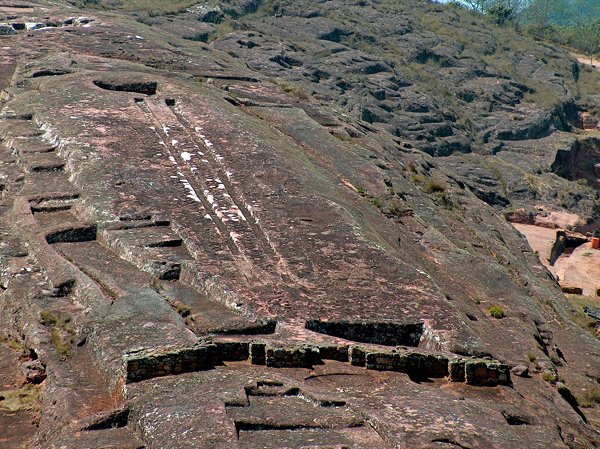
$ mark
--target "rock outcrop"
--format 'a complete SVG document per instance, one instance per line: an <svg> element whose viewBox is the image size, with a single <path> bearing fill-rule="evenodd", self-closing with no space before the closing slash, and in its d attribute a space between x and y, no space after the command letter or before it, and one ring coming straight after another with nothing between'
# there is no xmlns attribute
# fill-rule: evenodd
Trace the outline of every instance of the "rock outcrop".
<svg viewBox="0 0 600 449"><path fill-rule="evenodd" d="M597 391L600 374L600 345L525 240L501 214L524 208L518 216L534 220L532 206L561 208L593 220L599 204L592 180L597 137L577 128L580 110L594 111L594 104L581 104L594 75L575 64L562 50L508 32L461 8L419 1L255 1L205 2L180 9L160 1L138 11L117 1L80 11L73 2L15 1L0 7L0 19L14 30L2 37L0 136L0 374L8 380L0 393L0 440L8 447L56 448L319 447L384 448L593 448L599 439Z"/></svg>

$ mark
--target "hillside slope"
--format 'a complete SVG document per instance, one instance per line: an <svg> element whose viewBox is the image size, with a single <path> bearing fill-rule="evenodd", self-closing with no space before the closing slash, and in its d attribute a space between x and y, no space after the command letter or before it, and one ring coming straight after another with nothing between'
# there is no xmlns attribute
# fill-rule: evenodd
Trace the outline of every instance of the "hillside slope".
<svg viewBox="0 0 600 449"><path fill-rule="evenodd" d="M102 2L93 9L56 1L13 2L0 6L3 28L1 145L2 225L0 316L2 371L8 380L0 397L0 439L10 447L228 448L337 447L368 448L593 448L599 440L600 341L579 323L580 317L527 242L503 216L512 209L570 211L583 222L596 220L598 202L594 170L597 142L595 131L584 132L580 113L586 109L594 118L598 77L557 48L533 42L464 10L420 1L233 1L214 3L177 2L177 12L160 10L160 2Z"/></svg>

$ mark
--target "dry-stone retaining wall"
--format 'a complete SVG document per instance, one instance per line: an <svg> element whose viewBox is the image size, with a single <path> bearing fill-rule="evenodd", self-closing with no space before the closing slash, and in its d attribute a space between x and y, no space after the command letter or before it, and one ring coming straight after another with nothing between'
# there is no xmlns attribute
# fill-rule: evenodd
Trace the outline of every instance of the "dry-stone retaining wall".
<svg viewBox="0 0 600 449"><path fill-rule="evenodd" d="M361 346L327 345L320 347L314 345L274 346L266 342L215 341L204 339L191 346L174 346L150 349L143 349L125 353L124 358L124 370L126 374L126 382L135 382L155 377L208 369L228 361L242 361L247 360L256 365L264 365L275 368L310 368L327 360L343 361L372 370L401 372L418 379L435 378L446 378L452 382L462 382L472 385L485 386L510 385L509 366L492 360L472 358L464 358L437 353L427 352L401 347L388 351L375 351Z"/></svg>

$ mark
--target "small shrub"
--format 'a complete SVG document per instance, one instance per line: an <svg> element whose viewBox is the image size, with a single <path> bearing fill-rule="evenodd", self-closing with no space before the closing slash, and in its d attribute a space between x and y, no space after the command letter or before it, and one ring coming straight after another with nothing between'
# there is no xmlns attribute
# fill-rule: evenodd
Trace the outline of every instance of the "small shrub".
<svg viewBox="0 0 600 449"><path fill-rule="evenodd" d="M444 191L440 192L438 192L437 196L439 200L439 202L445 209L452 210L456 208L455 204L448 193Z"/></svg>
<svg viewBox="0 0 600 449"><path fill-rule="evenodd" d="M494 306L489 309L489 315L497 319L501 319L501 318L505 317L505 312L503 308L499 306Z"/></svg>
<svg viewBox="0 0 600 449"><path fill-rule="evenodd" d="M46 326L51 327L50 336L53 344L58 354L62 356L68 356L73 346L75 332L70 323L72 318L60 312L49 310L45 310L40 313L41 323Z"/></svg>
<svg viewBox="0 0 600 449"><path fill-rule="evenodd" d="M374 206L378 208L381 208L382 206L382 200L379 198L376 197L371 200L371 201Z"/></svg>
<svg viewBox="0 0 600 449"><path fill-rule="evenodd" d="M188 306L184 304L182 304L177 307L177 312L180 316L184 318L188 317L191 313L191 308Z"/></svg>
<svg viewBox="0 0 600 449"><path fill-rule="evenodd" d="M70 317L67 316L59 312L54 311L50 310L45 310L40 313L41 320L41 324L46 326L64 328L66 324L70 323Z"/></svg>
<svg viewBox="0 0 600 449"><path fill-rule="evenodd" d="M58 354L62 356L68 356L73 346L73 339L71 333L66 333L66 335L61 335L61 332L58 328L54 327L51 332L51 340Z"/></svg>
<svg viewBox="0 0 600 449"><path fill-rule="evenodd" d="M532 363L533 363L537 360L537 356L533 353L531 353L531 352L527 354L528 360Z"/></svg>
<svg viewBox="0 0 600 449"><path fill-rule="evenodd" d="M581 186L586 187L590 186L589 185L589 181L585 178L579 178L581 179L577 179L576 183Z"/></svg>
<svg viewBox="0 0 600 449"><path fill-rule="evenodd" d="M415 184L419 184L423 182L424 182L425 178L422 175L418 174L415 174L411 175L411 181Z"/></svg>
<svg viewBox="0 0 600 449"><path fill-rule="evenodd" d="M296 86L291 84L283 83L279 84L283 91L292 95L299 99L304 100L308 99L309 97L308 93L301 87Z"/></svg>
<svg viewBox="0 0 600 449"><path fill-rule="evenodd" d="M577 398L577 401L580 406L584 408L589 408L593 407L596 403L600 403L600 388L596 387L586 391L582 395Z"/></svg>
<svg viewBox="0 0 600 449"><path fill-rule="evenodd" d="M400 210L397 205L391 204L393 205L388 206L387 211L387 215L394 217L399 216L400 214Z"/></svg>
<svg viewBox="0 0 600 449"><path fill-rule="evenodd" d="M547 382L550 383L554 384L556 383L558 379L555 373L554 373L550 371L544 371L542 374L542 379Z"/></svg>
<svg viewBox="0 0 600 449"><path fill-rule="evenodd" d="M446 189L446 184L442 182L435 180L431 180L426 184L424 189L426 193L431 193L444 192Z"/></svg>
<svg viewBox="0 0 600 449"><path fill-rule="evenodd" d="M368 192L366 188L361 186L359 187L357 187L357 193L358 193L362 196L366 196Z"/></svg>

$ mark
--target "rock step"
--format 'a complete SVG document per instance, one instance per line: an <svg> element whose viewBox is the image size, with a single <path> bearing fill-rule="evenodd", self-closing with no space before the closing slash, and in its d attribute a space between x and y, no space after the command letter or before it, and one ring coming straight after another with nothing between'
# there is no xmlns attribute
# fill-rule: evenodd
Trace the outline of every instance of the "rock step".
<svg viewBox="0 0 600 449"><path fill-rule="evenodd" d="M148 225L131 228L107 231L106 238L116 242L120 242L125 245L129 245L139 247L153 248L164 247L179 247L183 245L183 240L171 230L169 226L146 226Z"/></svg>
<svg viewBox="0 0 600 449"><path fill-rule="evenodd" d="M32 212L34 213L34 217L43 231L48 232L54 228L59 228L69 224L77 222L76 218L70 211L70 207L67 209L58 209L46 210L45 208L39 209L32 207Z"/></svg>
<svg viewBox="0 0 600 449"><path fill-rule="evenodd" d="M38 166L42 167L47 166L60 166L64 167L65 163L63 159L59 157L53 152L46 152L44 153L23 153L18 156L21 163L29 167L34 167ZM31 171L41 171L39 170L28 170Z"/></svg>
<svg viewBox="0 0 600 449"><path fill-rule="evenodd" d="M71 434L62 436L55 440L55 447L85 448L94 449L139 449L145 446L139 437L130 428L113 428L90 431L78 431Z"/></svg>
<svg viewBox="0 0 600 449"><path fill-rule="evenodd" d="M55 146L44 142L38 137L16 137L11 139L7 142L7 146L15 155L36 154L52 153L56 150Z"/></svg>
<svg viewBox="0 0 600 449"><path fill-rule="evenodd" d="M191 262L193 259L184 245L183 239L176 234L165 221L140 220L142 221L126 222L124 227L121 223L114 223L100 232L99 237L102 243L113 250L122 258L132 263L137 267L161 279L179 279L182 264Z"/></svg>
<svg viewBox="0 0 600 449"><path fill-rule="evenodd" d="M70 210L73 206L69 202L57 201L50 201L40 205L32 206L32 211L34 214L43 213L47 214L57 212L66 211Z"/></svg>
<svg viewBox="0 0 600 449"><path fill-rule="evenodd" d="M259 320L244 316L218 302L210 300L205 296L185 284L180 283L162 282L157 287L157 291L175 308L179 310L180 314L187 316L187 326L200 336L211 334L249 334L270 333L274 331L275 323L267 320Z"/></svg>
<svg viewBox="0 0 600 449"><path fill-rule="evenodd" d="M95 241L96 239L96 225L85 222L74 221L65 223L49 228L45 231L45 236L46 240L49 244L62 243L73 243Z"/></svg>
<svg viewBox="0 0 600 449"><path fill-rule="evenodd" d="M60 160L47 159L29 163L27 167L27 171L31 173L44 172L63 172L65 167L65 163Z"/></svg>
<svg viewBox="0 0 600 449"><path fill-rule="evenodd" d="M0 138L7 140L13 137L35 137L40 136L44 133L36 124L31 121L21 120L5 120L0 122Z"/></svg>
<svg viewBox="0 0 600 449"><path fill-rule="evenodd" d="M363 419L345 407L327 407L317 406L301 396L252 396L248 396L249 406L245 407L228 407L228 414L235 423L238 430L249 430L265 428L278 429L323 428L338 429L359 426L363 424Z"/></svg>
<svg viewBox="0 0 600 449"><path fill-rule="evenodd" d="M33 213L46 212L56 212L70 209L79 198L79 194L72 192L55 192L53 193L49 193L35 197L30 197L29 201Z"/></svg>
<svg viewBox="0 0 600 449"><path fill-rule="evenodd" d="M29 173L25 178L23 188L21 195L31 197L43 196L48 192L71 192L76 193L72 184L69 180L67 174L62 171L40 171L33 173Z"/></svg>
<svg viewBox="0 0 600 449"><path fill-rule="evenodd" d="M13 121L29 121L33 120L34 113L30 112L17 112L10 110L5 110L0 116L0 120Z"/></svg>
<svg viewBox="0 0 600 449"><path fill-rule="evenodd" d="M170 226L170 221L166 220L149 218L150 219L132 220L123 221L107 222L102 224L101 227L103 231L121 231L132 230L140 228L153 227L157 226L160 227L166 227Z"/></svg>
<svg viewBox="0 0 600 449"><path fill-rule="evenodd" d="M345 429L341 430L314 428L281 428L266 426L258 426L250 429L240 429L238 436L240 449L253 449L257 448L268 449L302 448L319 449L375 449L387 446L378 444L366 446L362 443L358 443L354 441L365 441L364 437L357 435L355 440L349 434L357 434L361 431L367 434L370 441L378 440L383 443L373 429L364 427L354 428L349 432ZM310 442L309 447L306 442Z"/></svg>
<svg viewBox="0 0 600 449"><path fill-rule="evenodd" d="M128 294L149 290L151 279L151 275L138 269L128 262L124 261L109 250L101 245L96 240L78 243L57 243L55 248L89 277L102 287L113 300L118 300Z"/></svg>

